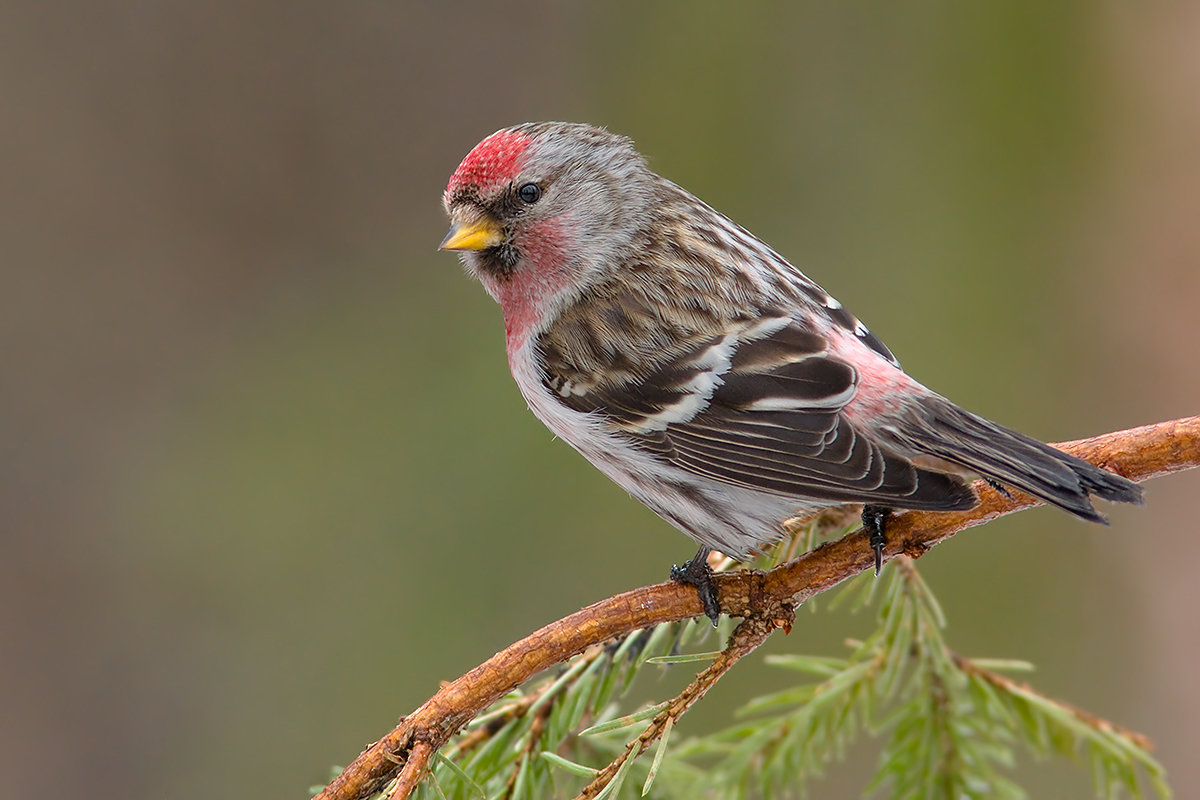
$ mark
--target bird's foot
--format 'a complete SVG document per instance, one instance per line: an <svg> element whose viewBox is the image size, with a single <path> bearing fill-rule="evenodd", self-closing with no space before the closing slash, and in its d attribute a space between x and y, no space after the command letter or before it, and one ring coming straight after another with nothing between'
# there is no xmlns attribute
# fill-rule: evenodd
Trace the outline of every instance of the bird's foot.
<svg viewBox="0 0 1200 800"><path fill-rule="evenodd" d="M993 489L1009 500L1014 500L1013 496L1001 482L985 477L983 480Z"/></svg>
<svg viewBox="0 0 1200 800"><path fill-rule="evenodd" d="M874 573L878 576L882 566L883 551L887 543L885 532L886 519L890 513L890 508L868 504L864 506L862 517L862 526L868 535L868 543L874 553Z"/></svg>
<svg viewBox="0 0 1200 800"><path fill-rule="evenodd" d="M710 619L714 627L717 626L721 610L712 578L713 573L707 562L709 548L701 547L694 557L680 566L672 566L669 577L675 582L691 586L695 588L703 607L705 615Z"/></svg>

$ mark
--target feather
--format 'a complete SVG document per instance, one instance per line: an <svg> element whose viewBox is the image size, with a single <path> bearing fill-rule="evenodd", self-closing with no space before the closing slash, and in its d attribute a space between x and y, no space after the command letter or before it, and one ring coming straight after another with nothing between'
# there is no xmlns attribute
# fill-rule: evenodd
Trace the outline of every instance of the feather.
<svg viewBox="0 0 1200 800"><path fill-rule="evenodd" d="M892 504L903 507L946 510L972 507L977 498L960 477L921 468L876 443L840 413L855 394L856 372L852 366L828 353L826 338L786 316L770 315L764 322L744 323L728 331L693 337L691 346L660 360L644 378L607 383L595 376L582 380L562 374L562 362L544 364L547 388L558 387L561 402L573 410L595 415L626 435L632 445L656 455L663 463L702 477L753 490L807 499ZM550 344L561 331L546 331L547 351L562 355L563 349Z"/></svg>

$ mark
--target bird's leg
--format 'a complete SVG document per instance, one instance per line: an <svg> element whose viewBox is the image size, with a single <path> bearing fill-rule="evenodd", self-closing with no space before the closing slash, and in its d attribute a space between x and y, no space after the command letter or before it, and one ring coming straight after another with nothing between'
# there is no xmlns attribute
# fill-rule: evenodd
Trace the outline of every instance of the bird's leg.
<svg viewBox="0 0 1200 800"><path fill-rule="evenodd" d="M885 532L885 523L891 509L881 506L866 504L863 510L861 519L863 528L868 533L868 543L874 553L875 569L875 575L878 576L881 571L883 551L887 543Z"/></svg>
<svg viewBox="0 0 1200 800"><path fill-rule="evenodd" d="M707 562L707 557L710 551L707 547L701 546L694 557L680 566L672 566L669 577L676 582L695 587L706 615L716 628L721 612L720 606L712 579L713 573Z"/></svg>

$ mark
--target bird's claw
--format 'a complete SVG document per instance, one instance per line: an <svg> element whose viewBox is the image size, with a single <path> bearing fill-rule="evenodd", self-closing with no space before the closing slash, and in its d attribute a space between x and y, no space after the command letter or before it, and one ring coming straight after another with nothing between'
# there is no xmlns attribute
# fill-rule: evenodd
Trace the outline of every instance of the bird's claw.
<svg viewBox="0 0 1200 800"><path fill-rule="evenodd" d="M705 614L716 628L721 614L721 610L714 583L712 579L713 573L707 562L708 548L701 548L694 557L680 566L673 566L670 572L670 579L676 582L694 587L702 604Z"/></svg>
<svg viewBox="0 0 1200 800"><path fill-rule="evenodd" d="M987 477L984 477L984 481L993 489L1004 497L1009 500L1014 500L1013 496L1002 483Z"/></svg>
<svg viewBox="0 0 1200 800"><path fill-rule="evenodd" d="M883 553L887 543L885 528L886 519L890 512L889 508L871 505L865 505L863 510L862 517L862 525L868 536L868 543L874 554L874 575L879 576L883 560Z"/></svg>

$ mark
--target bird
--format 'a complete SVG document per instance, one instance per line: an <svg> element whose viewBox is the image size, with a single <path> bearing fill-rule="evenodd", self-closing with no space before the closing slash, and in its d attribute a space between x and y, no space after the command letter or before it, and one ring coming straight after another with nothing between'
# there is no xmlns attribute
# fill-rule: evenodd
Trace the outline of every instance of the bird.
<svg viewBox="0 0 1200 800"><path fill-rule="evenodd" d="M979 503L971 482L982 479L1003 493L1011 486L1087 521L1106 522L1090 498L1140 504L1143 495L1138 484L961 408L909 376L885 344L830 294L760 239L673 182L653 172L628 138L589 124L537 121L504 128L479 141L452 173L442 197L451 225L439 249L459 252L461 263L502 307L508 363L518 388L533 414L608 477L700 546L694 557L671 570L672 579L696 587L705 613L716 624L720 609L706 556L713 550L744 560L786 535L786 521L832 508L860 504L877 575L883 560L888 517L898 510L962 511Z"/></svg>

